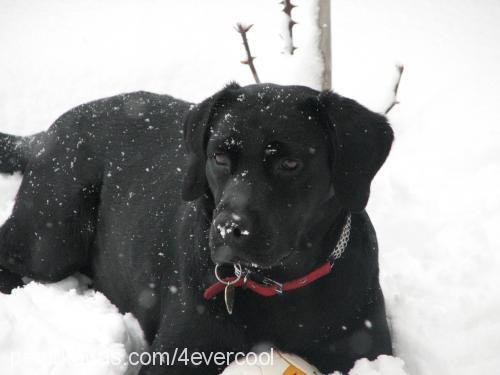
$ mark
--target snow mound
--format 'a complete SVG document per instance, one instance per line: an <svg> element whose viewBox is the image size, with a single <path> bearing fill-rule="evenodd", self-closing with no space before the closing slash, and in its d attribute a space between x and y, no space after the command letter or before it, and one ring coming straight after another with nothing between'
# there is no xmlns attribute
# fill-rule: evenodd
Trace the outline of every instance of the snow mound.
<svg viewBox="0 0 500 375"><path fill-rule="evenodd" d="M60 282L47 285L31 282L23 288L14 289L11 295L0 294L0 363L2 363L2 375L42 374L65 375L91 374L95 375L134 374L139 370L129 366L128 354L133 351L142 351L145 347L145 341L138 323L130 314L121 315L103 294L88 289L84 277L70 277Z"/></svg>
<svg viewBox="0 0 500 375"><path fill-rule="evenodd" d="M349 375L408 375L404 368L404 363L401 359L394 357L385 355L381 355L375 361L369 361L367 358L358 360L353 368L349 373Z"/></svg>
<svg viewBox="0 0 500 375"><path fill-rule="evenodd" d="M7 175L0 175L0 197L1 195L0 204L0 227L5 222L10 215L12 210L17 192L21 183L21 174L16 174L11 176Z"/></svg>

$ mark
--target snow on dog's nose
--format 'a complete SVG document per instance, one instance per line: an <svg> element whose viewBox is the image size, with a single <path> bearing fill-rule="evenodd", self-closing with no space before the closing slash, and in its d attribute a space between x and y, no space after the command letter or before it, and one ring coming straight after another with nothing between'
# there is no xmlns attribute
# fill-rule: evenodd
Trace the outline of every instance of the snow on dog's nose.
<svg viewBox="0 0 500 375"><path fill-rule="evenodd" d="M219 263L234 263L239 261L243 250L251 237L250 223L245 215L232 213L220 213L215 219L213 223L215 230L215 235L213 239L215 250L214 256L216 261Z"/></svg>

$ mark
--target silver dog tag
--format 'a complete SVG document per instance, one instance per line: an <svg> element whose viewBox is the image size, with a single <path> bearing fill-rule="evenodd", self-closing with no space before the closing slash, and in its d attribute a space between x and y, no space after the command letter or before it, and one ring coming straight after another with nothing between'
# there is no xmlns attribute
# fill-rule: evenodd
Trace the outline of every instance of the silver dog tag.
<svg viewBox="0 0 500 375"><path fill-rule="evenodd" d="M229 315L231 315L233 311L235 296L235 289L234 285L226 285L224 295L226 308Z"/></svg>

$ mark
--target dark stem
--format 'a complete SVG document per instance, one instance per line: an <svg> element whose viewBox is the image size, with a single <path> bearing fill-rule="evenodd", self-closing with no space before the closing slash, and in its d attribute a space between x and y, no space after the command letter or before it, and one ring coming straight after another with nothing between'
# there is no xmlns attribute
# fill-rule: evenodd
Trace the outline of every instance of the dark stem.
<svg viewBox="0 0 500 375"><path fill-rule="evenodd" d="M404 65L397 65L396 67L398 71L398 78L394 87L393 94L394 94L393 99L391 103L385 111L386 116L391 110L392 110L395 105L399 104L399 101L397 100L397 96L400 83L402 75L404 71Z"/></svg>
<svg viewBox="0 0 500 375"><path fill-rule="evenodd" d="M296 48L293 44L293 27L296 23L292 18L291 13L292 11L296 6L291 3L291 0L284 0L280 3L283 5L283 12L287 15L288 19L288 29L290 40L290 44L291 45L287 46L289 50L287 51L292 55L293 55Z"/></svg>
<svg viewBox="0 0 500 375"><path fill-rule="evenodd" d="M247 57L247 60L240 62L249 66L253 76L256 83L260 83L260 79L259 79L253 60L256 58L251 55L247 37L247 33L253 25L245 26L240 23L238 23L235 28L237 32L241 35L246 53Z"/></svg>

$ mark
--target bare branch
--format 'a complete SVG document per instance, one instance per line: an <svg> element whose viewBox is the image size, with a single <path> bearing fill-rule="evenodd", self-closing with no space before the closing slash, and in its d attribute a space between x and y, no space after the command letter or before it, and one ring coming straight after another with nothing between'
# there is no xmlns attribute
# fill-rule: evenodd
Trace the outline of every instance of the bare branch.
<svg viewBox="0 0 500 375"><path fill-rule="evenodd" d="M293 45L293 28L297 23L292 18L292 14L291 16L292 10L297 6L293 4L292 5L291 0L283 0L283 1L279 3L283 5L283 11L286 15L288 20L288 26L289 40L286 47L288 54L289 52L292 56L297 48Z"/></svg>
<svg viewBox="0 0 500 375"><path fill-rule="evenodd" d="M392 110L395 105L399 104L399 101L397 100L397 96L400 83L402 75L404 71L404 65L399 64L401 65L396 65L396 67L398 71L398 77L393 90L393 100L390 105L389 105L385 111L386 116L391 110Z"/></svg>
<svg viewBox="0 0 500 375"><path fill-rule="evenodd" d="M247 60L241 61L241 63L249 65L251 71L253 76L256 83L260 83L260 79L259 79L253 60L256 58L251 55L247 37L247 33L253 25L243 25L239 22L234 29L241 35L243 43L247 56Z"/></svg>

